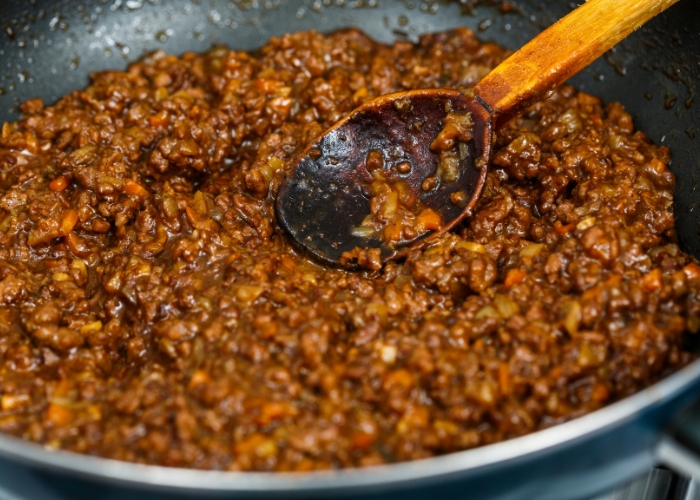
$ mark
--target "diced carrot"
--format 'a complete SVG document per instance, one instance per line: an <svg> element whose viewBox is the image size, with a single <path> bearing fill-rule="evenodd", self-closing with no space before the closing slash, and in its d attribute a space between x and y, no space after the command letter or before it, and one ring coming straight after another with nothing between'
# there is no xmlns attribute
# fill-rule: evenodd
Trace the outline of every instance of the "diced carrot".
<svg viewBox="0 0 700 500"><path fill-rule="evenodd" d="M511 377L509 367L507 363L499 363L498 377L501 395L509 395L511 391Z"/></svg>
<svg viewBox="0 0 700 500"><path fill-rule="evenodd" d="M190 224L194 224L199 221L201 219L197 211L189 207L186 207L185 210L187 217L187 218L190 223Z"/></svg>
<svg viewBox="0 0 700 500"><path fill-rule="evenodd" d="M60 176L55 179L49 183L49 186L52 191L61 191L65 190L68 186L68 181L65 176Z"/></svg>
<svg viewBox="0 0 700 500"><path fill-rule="evenodd" d="M554 231L558 234L563 235L574 231L576 227L574 224L569 224L563 225L560 221L556 221L554 225Z"/></svg>
<svg viewBox="0 0 700 500"><path fill-rule="evenodd" d="M604 402L610 397L610 392L608 388L605 384L601 383L596 383L591 390L591 400L600 403Z"/></svg>
<svg viewBox="0 0 700 500"><path fill-rule="evenodd" d="M603 122L602 118L599 114L595 113L596 114L590 114L589 119L594 126L598 127L603 126Z"/></svg>
<svg viewBox="0 0 700 500"><path fill-rule="evenodd" d="M416 228L420 233L424 232L428 230L439 230L442 224L442 219L440 215L436 212L430 208L426 208L417 216L416 221Z"/></svg>
<svg viewBox="0 0 700 500"><path fill-rule="evenodd" d="M390 390L394 387L399 386L408 389L412 388L415 382L414 377L407 369L398 369L387 374L384 378L383 383L383 387L386 391Z"/></svg>
<svg viewBox="0 0 700 500"><path fill-rule="evenodd" d="M244 454L249 453L253 451L262 443L266 440L265 436L259 433L255 433L243 441L239 442L234 445L234 452L237 454Z"/></svg>
<svg viewBox="0 0 700 500"><path fill-rule="evenodd" d="M261 408L256 421L257 424L263 426L269 425L273 421L283 419L289 416L294 416L298 414L297 408L290 403L284 402L278 402L272 401L264 404Z"/></svg>
<svg viewBox="0 0 700 500"><path fill-rule="evenodd" d="M604 281L604 285L611 287L618 286L621 284L622 280L622 275L618 274L612 274L609 278Z"/></svg>
<svg viewBox="0 0 700 500"><path fill-rule="evenodd" d="M189 117L195 119L201 114L201 107L198 105L194 105L191 109L189 113Z"/></svg>
<svg viewBox="0 0 700 500"><path fill-rule="evenodd" d="M663 285L662 280L662 274L660 269L656 268L642 278L640 283L643 289L647 291L652 292L660 289Z"/></svg>
<svg viewBox="0 0 700 500"><path fill-rule="evenodd" d="M563 369L561 366L556 366L550 370L548 376L549 379L552 380L558 379L562 375Z"/></svg>
<svg viewBox="0 0 700 500"><path fill-rule="evenodd" d="M197 386L210 381L211 379L208 373L203 370L196 370L192 375L188 384L188 388L191 389Z"/></svg>
<svg viewBox="0 0 700 500"><path fill-rule="evenodd" d="M68 425L73 419L73 412L69 409L61 405L54 403L50 403L45 413L44 418L47 421L58 427L62 427Z"/></svg>
<svg viewBox="0 0 700 500"><path fill-rule="evenodd" d="M371 434L365 433L358 433L352 436L352 444L353 448L360 450L364 450L373 445L376 439L376 436Z"/></svg>
<svg viewBox="0 0 700 500"><path fill-rule="evenodd" d="M127 179L124 191L127 194L132 194L142 198L148 197L148 191L144 187L130 179Z"/></svg>
<svg viewBox="0 0 700 500"><path fill-rule="evenodd" d="M56 386L53 392L53 397L61 397L65 396L73 389L73 385L70 380L66 379L61 379Z"/></svg>
<svg viewBox="0 0 700 500"><path fill-rule="evenodd" d="M313 460L306 458L302 458L295 467L294 470L297 472L307 472L315 470L316 466L315 462Z"/></svg>
<svg viewBox="0 0 700 500"><path fill-rule="evenodd" d="M278 80L272 79L263 78L259 78L254 81L257 88L265 93L274 93L280 87L284 85L284 82Z"/></svg>
<svg viewBox="0 0 700 500"><path fill-rule="evenodd" d="M165 126L169 123L170 119L168 112L165 110L163 110L149 117L149 122L152 127L161 127Z"/></svg>
<svg viewBox="0 0 700 500"><path fill-rule="evenodd" d="M504 281L504 288L507 289L516 284L523 282L527 276L527 272L520 269L512 269L508 271L508 272Z"/></svg>
<svg viewBox="0 0 700 500"><path fill-rule="evenodd" d="M385 240L390 241L396 242L401 240L402 234L403 233L402 229L402 225L398 222L396 223L392 223L387 226L384 230L384 236Z"/></svg>
<svg viewBox="0 0 700 500"><path fill-rule="evenodd" d="M76 256L81 257L86 257L92 253L90 249L87 245L84 240L71 231L65 235L65 241L70 249Z"/></svg>
<svg viewBox="0 0 700 500"><path fill-rule="evenodd" d="M69 209L64 213L61 224L60 231L62 235L66 235L72 232L77 223L79 218L77 213L74 209Z"/></svg>

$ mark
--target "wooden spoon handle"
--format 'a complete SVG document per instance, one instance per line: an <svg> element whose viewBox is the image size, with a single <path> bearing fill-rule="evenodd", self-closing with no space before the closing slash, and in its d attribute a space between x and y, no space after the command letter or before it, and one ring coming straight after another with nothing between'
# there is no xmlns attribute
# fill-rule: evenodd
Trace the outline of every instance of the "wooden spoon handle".
<svg viewBox="0 0 700 500"><path fill-rule="evenodd" d="M554 89L589 64L647 21L679 0L589 0L540 34L498 66L473 89L491 109L494 116L494 127L498 127L548 92Z"/></svg>

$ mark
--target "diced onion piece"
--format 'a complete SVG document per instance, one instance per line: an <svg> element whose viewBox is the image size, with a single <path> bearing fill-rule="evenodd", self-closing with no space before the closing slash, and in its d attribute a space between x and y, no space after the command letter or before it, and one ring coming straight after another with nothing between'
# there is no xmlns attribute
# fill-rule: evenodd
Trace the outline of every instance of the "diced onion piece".
<svg viewBox="0 0 700 500"><path fill-rule="evenodd" d="M274 156L272 156L268 161L268 165L273 169L271 170L277 171L281 169L284 165L284 160L278 157Z"/></svg>
<svg viewBox="0 0 700 500"><path fill-rule="evenodd" d="M0 406L3 411L8 411L16 409L26 405L30 400L30 396L27 394L6 394L1 396L0 402Z"/></svg>
<svg viewBox="0 0 700 500"><path fill-rule="evenodd" d="M605 360L605 350L601 350L599 346L591 346L589 343L585 342L580 345L579 351L578 364L583 367L598 366Z"/></svg>
<svg viewBox="0 0 700 500"><path fill-rule="evenodd" d="M391 220L396 214L398 207L398 192L392 191L387 194L382 210L382 215L385 220Z"/></svg>
<svg viewBox="0 0 700 500"><path fill-rule="evenodd" d="M544 244L536 243L531 244L527 245L522 248L519 253L520 257L536 257L542 250L545 246Z"/></svg>
<svg viewBox="0 0 700 500"><path fill-rule="evenodd" d="M568 333L573 336L577 334L579 329L580 324L582 317L582 310L581 305L578 300L574 300L569 303L568 311L564 321L564 325Z"/></svg>
<svg viewBox="0 0 700 500"><path fill-rule="evenodd" d="M363 238L367 238L372 237L375 233L375 229L370 227L362 226L357 226L352 228L351 228L350 232L352 236Z"/></svg>
<svg viewBox="0 0 700 500"><path fill-rule="evenodd" d="M200 153L200 149L198 145L193 139L187 139L179 143L179 150L182 155L191 157L196 156Z"/></svg>
<svg viewBox="0 0 700 500"><path fill-rule="evenodd" d="M89 144L71 152L68 156L68 158L73 165L76 166L85 165L92 161L95 156L97 149L98 148L94 145Z"/></svg>
<svg viewBox="0 0 700 500"><path fill-rule="evenodd" d="M88 334L94 332L100 331L102 328L102 323L99 319L95 321L91 322L84 325L80 327L80 333L83 334Z"/></svg>
<svg viewBox="0 0 700 500"><path fill-rule="evenodd" d="M379 350L380 356L383 362L390 365L395 363L397 355L397 348L392 345L382 345Z"/></svg>
<svg viewBox="0 0 700 500"><path fill-rule="evenodd" d="M0 232L6 233L9 228L12 222L13 216L9 213L0 223Z"/></svg>
<svg viewBox="0 0 700 500"><path fill-rule="evenodd" d="M251 285L240 285L236 292L236 299L241 302L245 304L252 304L256 300L263 294L264 290L263 286Z"/></svg>
<svg viewBox="0 0 700 500"><path fill-rule="evenodd" d="M460 249L465 249L475 253L486 254L487 252L486 248L481 244L477 242L467 241L461 240L455 244L455 248Z"/></svg>
<svg viewBox="0 0 700 500"><path fill-rule="evenodd" d="M596 217L591 216L581 221L576 225L576 229L582 231L587 229L593 226L597 221Z"/></svg>
<svg viewBox="0 0 700 500"><path fill-rule="evenodd" d="M460 173L460 167L458 153L451 151L444 151L440 153L439 176L445 183L452 183L458 180Z"/></svg>
<svg viewBox="0 0 700 500"><path fill-rule="evenodd" d="M694 334L698 333L699 330L700 332L700 317L696 316L689 316L687 322L687 326L689 331Z"/></svg>
<svg viewBox="0 0 700 500"><path fill-rule="evenodd" d="M503 319L507 319L514 315L519 313L520 311L518 304L513 301L509 296L501 294L496 294L494 298L494 304L497 308L498 312Z"/></svg>
<svg viewBox="0 0 700 500"><path fill-rule="evenodd" d="M166 216L173 219L179 215L179 210L177 202L172 197L165 195L163 198L162 206L163 204L163 210Z"/></svg>
<svg viewBox="0 0 700 500"><path fill-rule="evenodd" d="M500 316L498 311L494 307L487 305L480 309L475 316L476 319L487 318L499 318Z"/></svg>
<svg viewBox="0 0 700 500"><path fill-rule="evenodd" d="M557 121L563 124L567 127L567 131L571 133L582 129L582 124L580 116L576 110L572 108L568 110L558 117Z"/></svg>
<svg viewBox="0 0 700 500"><path fill-rule="evenodd" d="M87 276L87 267L85 262L81 259L73 259L71 266L74 269L78 269L83 276Z"/></svg>
<svg viewBox="0 0 700 500"><path fill-rule="evenodd" d="M433 427L436 431L450 435L455 435L459 432L459 428L454 422L447 420L435 420L433 423Z"/></svg>

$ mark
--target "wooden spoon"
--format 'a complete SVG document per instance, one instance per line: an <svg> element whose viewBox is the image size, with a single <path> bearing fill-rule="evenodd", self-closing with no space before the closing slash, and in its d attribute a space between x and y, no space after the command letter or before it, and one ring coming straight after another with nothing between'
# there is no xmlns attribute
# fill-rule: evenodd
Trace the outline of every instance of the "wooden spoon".
<svg viewBox="0 0 700 500"><path fill-rule="evenodd" d="M280 187L276 204L278 222L300 246L325 263L356 266L358 260L366 266L377 268L384 261L402 256L409 246L422 245L450 230L471 214L482 192L492 151L493 132L538 99L546 95L608 50L634 30L679 0L589 0L512 55L471 90L429 89L395 93L366 102L307 147L297 159ZM399 187L407 209L414 210L417 221L414 230L393 238L390 226L381 226L383 214L370 215L370 199L374 196L383 197L375 204L392 213L395 203L386 186ZM436 142L455 146L451 154L453 172L447 176ZM434 141L455 120L470 123L456 138L454 126L446 141Z"/></svg>

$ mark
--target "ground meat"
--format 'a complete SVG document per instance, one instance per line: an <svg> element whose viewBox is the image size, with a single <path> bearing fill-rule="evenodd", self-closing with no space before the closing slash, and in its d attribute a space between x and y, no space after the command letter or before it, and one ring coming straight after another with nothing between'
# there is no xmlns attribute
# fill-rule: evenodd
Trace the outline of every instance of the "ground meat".
<svg viewBox="0 0 700 500"><path fill-rule="evenodd" d="M641 389L692 360L683 338L700 330L700 265L676 246L673 213L674 175L668 170L669 149L652 145L619 104L603 105L599 99L565 86L499 131L485 192L473 217L457 230L400 262L357 273L322 267L296 252L276 226L272 201L293 157L321 132L365 100L382 93L424 87L469 87L508 54L496 45L479 43L470 30L424 35L418 44L379 45L354 29L325 36L312 32L277 37L253 55L218 47L206 54L176 57L157 52L121 71L96 72L90 86L46 107L36 99L23 106L24 118L2 126L0 149L0 430L50 447L141 463L208 469L297 471L371 465L428 457L508 439L575 418ZM370 265L378 256L362 255Z"/></svg>

